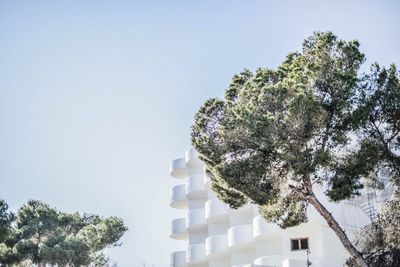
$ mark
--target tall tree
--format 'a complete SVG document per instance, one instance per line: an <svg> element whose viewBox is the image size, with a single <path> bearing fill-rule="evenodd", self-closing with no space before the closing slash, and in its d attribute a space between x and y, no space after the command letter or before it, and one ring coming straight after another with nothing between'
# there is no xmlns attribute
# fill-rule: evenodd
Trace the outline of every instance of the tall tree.
<svg viewBox="0 0 400 267"><path fill-rule="evenodd" d="M368 84L367 79L360 79L359 69L366 57L360 52L358 41L342 41L330 32L318 32L304 41L302 51L289 54L282 64L276 69L260 68L254 73L247 70L235 76L225 94L224 99L213 98L205 102L195 116L195 122L192 128L192 142L206 165L206 169L211 178L213 189L219 197L233 208L237 208L249 202L258 204L260 212L267 221L276 223L284 228L294 226L307 221L306 213L308 205L312 205L326 221L359 266L368 266L362 255L354 246L336 220L315 195L314 184L323 185L326 189L325 194L331 201L338 201L350 198L360 193L364 179L369 179L382 161L380 152L381 147L367 138L357 138L361 128L365 123L365 114L370 110L358 108L369 101L360 97L360 93ZM396 137L389 137L398 140L398 132L392 131Z"/></svg>
<svg viewBox="0 0 400 267"><path fill-rule="evenodd" d="M106 247L119 245L118 241L127 229L122 220L115 217L111 217L103 218L97 215L93 215L73 213L66 213L58 210L40 201L30 200L18 210L15 216L7 211L7 206L4 207L4 211L2 217L7 218L7 213L9 219L6 224L8 230L10 234L0 241L0 266L6 266L23 262L28 261L43 267L47 264L61 266L77 266L88 265L91 263L104 264L108 261L102 252Z"/></svg>

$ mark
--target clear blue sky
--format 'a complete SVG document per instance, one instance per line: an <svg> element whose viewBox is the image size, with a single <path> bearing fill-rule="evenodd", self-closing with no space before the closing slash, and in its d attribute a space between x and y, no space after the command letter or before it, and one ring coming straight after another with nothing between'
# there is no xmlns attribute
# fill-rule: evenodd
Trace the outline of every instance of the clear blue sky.
<svg viewBox="0 0 400 267"><path fill-rule="evenodd" d="M0 195L15 209L30 198L43 200L66 211L86 211L123 217L130 229L123 239L124 246L109 250L110 255L123 267L138 267L143 260L160 267L169 266L169 253L180 245L168 238L170 220L181 213L169 209L169 191L174 181L168 175L170 160L181 156L190 143L189 133L194 113L206 98L222 95L233 74L247 68L254 70L258 66L276 67L288 52L298 50L303 39L316 30L331 30L344 39L359 39L370 63L376 61L386 65L394 62L400 65L400 5L398 1L339 0L270 1L26 1L2 0L0 4Z"/></svg>

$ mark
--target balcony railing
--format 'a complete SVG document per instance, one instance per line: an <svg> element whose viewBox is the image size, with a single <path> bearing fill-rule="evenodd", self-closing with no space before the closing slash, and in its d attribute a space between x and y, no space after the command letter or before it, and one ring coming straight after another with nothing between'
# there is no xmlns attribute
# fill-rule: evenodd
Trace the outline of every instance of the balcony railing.
<svg viewBox="0 0 400 267"><path fill-rule="evenodd" d="M170 164L170 175L176 178L180 179L184 179L188 175L188 171L187 167L185 163L185 159L183 158L173 160Z"/></svg>
<svg viewBox="0 0 400 267"><path fill-rule="evenodd" d="M260 216L256 216L253 220L253 235L255 239L259 240L263 239L263 240L275 238L280 236L282 232L282 229L277 225L273 223L267 223L263 217L259 215Z"/></svg>
<svg viewBox="0 0 400 267"><path fill-rule="evenodd" d="M254 263L255 265L266 266L281 266L282 262L282 260L281 255L268 255L266 256L260 257L256 259L255 259Z"/></svg>
<svg viewBox="0 0 400 267"><path fill-rule="evenodd" d="M170 267L186 267L186 251L178 251L171 253L170 258Z"/></svg>
<svg viewBox="0 0 400 267"><path fill-rule="evenodd" d="M188 246L187 252L186 257L187 255L186 261L188 265L193 265L206 263L207 261L207 259L205 253L205 244L203 243L198 243L200 244L195 244Z"/></svg>
<svg viewBox="0 0 400 267"><path fill-rule="evenodd" d="M206 202L205 207L205 215L208 222L213 222L224 221L228 220L229 216L229 213L228 208L226 204L217 199L211 199Z"/></svg>
<svg viewBox="0 0 400 267"><path fill-rule="evenodd" d="M247 225L240 225L229 228L228 233L228 247L232 249L249 247L253 245L253 228L251 224Z"/></svg>
<svg viewBox="0 0 400 267"><path fill-rule="evenodd" d="M212 259L219 258L228 255L228 240L227 235L213 235L215 236L211 236L206 239L206 256L207 256Z"/></svg>
<svg viewBox="0 0 400 267"><path fill-rule="evenodd" d="M189 199L206 198L207 196L207 192L204 183L204 175L202 174L195 174L197 175L192 175L186 178L186 197Z"/></svg>
<svg viewBox="0 0 400 267"><path fill-rule="evenodd" d="M195 149L191 148L187 150L185 154L185 162L188 167L193 168L199 168L204 166L204 164L198 157L198 153Z"/></svg>
<svg viewBox="0 0 400 267"><path fill-rule="evenodd" d="M170 206L177 209L186 209L188 205L188 199L187 201L186 195L185 184L175 185L171 190L170 197L171 203L170 201Z"/></svg>
<svg viewBox="0 0 400 267"><path fill-rule="evenodd" d="M186 227L188 231L197 231L207 229L207 223L205 219L205 213L204 209L194 209L188 211L186 219Z"/></svg>
<svg viewBox="0 0 400 267"><path fill-rule="evenodd" d="M184 240L187 238L186 219L184 218L178 218L171 221L171 232L170 237L177 240Z"/></svg>

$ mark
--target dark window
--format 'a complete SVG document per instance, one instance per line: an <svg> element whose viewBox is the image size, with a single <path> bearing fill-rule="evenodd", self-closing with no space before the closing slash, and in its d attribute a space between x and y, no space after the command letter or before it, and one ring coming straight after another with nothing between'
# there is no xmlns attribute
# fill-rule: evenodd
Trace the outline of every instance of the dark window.
<svg viewBox="0 0 400 267"><path fill-rule="evenodd" d="M304 239L300 239L300 245L301 249L306 249L310 248L308 246L308 239L306 238Z"/></svg>
<svg viewBox="0 0 400 267"><path fill-rule="evenodd" d="M308 242L308 238L302 238L300 239L291 239L291 250L305 250L309 248Z"/></svg>
<svg viewBox="0 0 400 267"><path fill-rule="evenodd" d="M301 249L299 247L299 243L297 239L292 239L291 242L291 249L293 250L297 250Z"/></svg>

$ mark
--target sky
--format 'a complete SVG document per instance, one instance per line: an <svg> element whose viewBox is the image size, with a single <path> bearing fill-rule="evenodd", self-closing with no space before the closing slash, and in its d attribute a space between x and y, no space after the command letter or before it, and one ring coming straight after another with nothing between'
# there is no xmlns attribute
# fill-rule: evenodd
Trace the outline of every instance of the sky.
<svg viewBox="0 0 400 267"><path fill-rule="evenodd" d="M392 63L400 64L400 1L375 0L234 1L104 1L98 0L74 1L38 1L0 0L0 196L15 210L30 198L42 200L62 210L96 213L106 216L120 216L130 229L122 239L123 246L106 251L121 267L140 267L144 261L148 266L161 267L169 265L169 253L183 247L185 243L169 239L170 220L184 214L169 207L169 189L178 182L169 176L169 164L171 160L183 156L190 143L190 130L194 114L207 98L222 96L233 75L247 68L254 71L257 67L277 67L288 53L299 50L303 39L317 31L330 30L345 40L358 39L367 58L363 70L368 70L370 64L376 61L386 66Z"/></svg>

